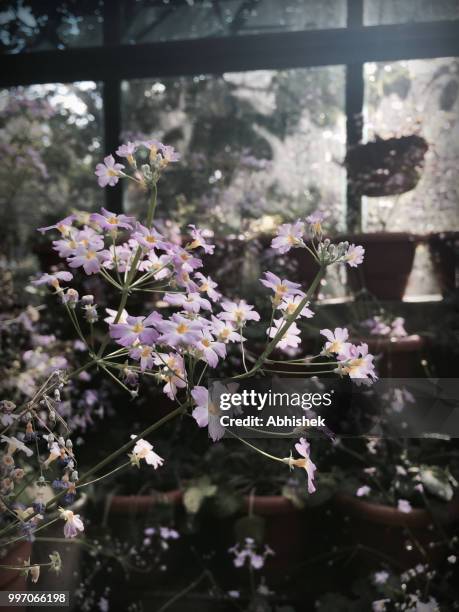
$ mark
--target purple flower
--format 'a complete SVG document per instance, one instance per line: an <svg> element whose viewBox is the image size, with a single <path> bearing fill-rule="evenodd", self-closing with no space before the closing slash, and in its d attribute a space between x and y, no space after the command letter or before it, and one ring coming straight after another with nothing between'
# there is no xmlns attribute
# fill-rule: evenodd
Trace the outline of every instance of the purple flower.
<svg viewBox="0 0 459 612"><path fill-rule="evenodd" d="M393 320L392 325L391 336L394 337L405 337L408 335L406 330L405 329L404 324L405 326L405 319L402 317L397 317Z"/></svg>
<svg viewBox="0 0 459 612"><path fill-rule="evenodd" d="M161 344L166 344L173 347L186 344L195 344L200 340L201 332L203 328L203 324L198 321L189 319L175 312L170 319L161 321L157 326L158 329L161 334L157 341Z"/></svg>
<svg viewBox="0 0 459 612"><path fill-rule="evenodd" d="M133 224L135 221L133 217L129 217L123 214L118 215L109 211L102 207L101 209L102 215L98 213L93 213L90 217L91 221L95 222L100 228L110 231L115 231L119 228L129 229L133 229Z"/></svg>
<svg viewBox="0 0 459 612"><path fill-rule="evenodd" d="M306 220L309 224L312 231L314 235L318 235L322 234L322 223L325 217L324 213L319 211L315 211L315 212L306 217Z"/></svg>
<svg viewBox="0 0 459 612"><path fill-rule="evenodd" d="M344 257L344 261L351 267L356 267L362 263L364 258L365 249L361 245L356 246L355 244L351 244L348 248L346 253Z"/></svg>
<svg viewBox="0 0 459 612"><path fill-rule="evenodd" d="M198 268L202 267L202 261L184 248L178 246L174 246L172 250L173 256L172 260L176 268L177 272L182 271L189 273Z"/></svg>
<svg viewBox="0 0 459 612"><path fill-rule="evenodd" d="M326 342L322 353L327 354L335 353L338 354L343 352L350 343L346 342L349 336L348 330L345 328L336 328L333 332L328 329L324 329L320 330L320 334L326 337L329 342Z"/></svg>
<svg viewBox="0 0 459 612"><path fill-rule="evenodd" d="M61 271L51 274L45 273L38 279L32 281L32 284L37 285L37 286L47 284L59 289L59 281L61 280L67 282L72 281L73 277L72 273L67 271Z"/></svg>
<svg viewBox="0 0 459 612"><path fill-rule="evenodd" d="M73 538L77 536L79 531L81 532L84 531L84 526L82 521L80 515L76 515L70 510L66 510L62 508L59 508L60 516L66 521L64 527L64 534L65 538Z"/></svg>
<svg viewBox="0 0 459 612"><path fill-rule="evenodd" d="M236 568L243 567L247 560L250 567L257 570L263 567L268 556L274 555L274 551L269 546L265 546L262 553L257 552L256 544L254 538L245 538L244 545L237 544L229 549L229 552L234 555L233 563Z"/></svg>
<svg viewBox="0 0 459 612"><path fill-rule="evenodd" d="M76 215L72 214L72 215L66 217L60 221L53 225L45 227L37 228L37 232L38 231L43 234L48 231L52 229L57 229L61 234L65 236L69 234L73 222L76 218Z"/></svg>
<svg viewBox="0 0 459 612"><path fill-rule="evenodd" d="M371 492L371 488L365 484L357 489L355 494L356 494L357 497L362 497L366 496Z"/></svg>
<svg viewBox="0 0 459 612"><path fill-rule="evenodd" d="M342 365L338 365L338 372L341 374L347 374L352 379L356 380L356 381L369 379L368 381L377 379L373 362L374 356L368 353L368 346L364 343L358 346L347 343L338 355L338 361L343 362Z"/></svg>
<svg viewBox="0 0 459 612"><path fill-rule="evenodd" d="M165 165L169 163L176 162L180 160L180 155L172 146L168 145L162 145L161 150L161 151L163 158L163 165Z"/></svg>
<svg viewBox="0 0 459 612"><path fill-rule="evenodd" d="M217 366L219 358L224 358L226 355L226 347L224 343L216 341L209 332L204 331L201 338L195 345L199 357L213 368Z"/></svg>
<svg viewBox="0 0 459 612"><path fill-rule="evenodd" d="M202 247L205 253L209 254L213 254L216 245L211 245L206 242L206 236L213 234L208 230L200 230L191 224L187 227L191 228L190 234L194 240L187 246L191 249Z"/></svg>
<svg viewBox="0 0 459 612"><path fill-rule="evenodd" d="M412 507L409 501L403 499L399 499L397 504L397 508L400 512L405 513L409 513L412 511Z"/></svg>
<svg viewBox="0 0 459 612"><path fill-rule="evenodd" d="M199 281L200 283L198 287L199 292L203 293L207 293L208 297L212 300L216 302L221 298L221 294L214 289L218 286L217 283L212 280L210 276L206 277L202 273L198 272L195 275L195 279Z"/></svg>
<svg viewBox="0 0 459 612"><path fill-rule="evenodd" d="M260 321L260 315L255 311L253 306L248 304L245 300L239 300L239 302L235 302L225 301L221 303L223 310L219 315L219 318L228 321L232 321L238 326L242 326L249 320Z"/></svg>
<svg viewBox="0 0 459 612"><path fill-rule="evenodd" d="M284 311L288 315L292 315L297 309L301 302L305 296L302 292L301 294L294 296L289 296L285 297L278 307L280 311ZM314 316L314 312L308 308L309 302L308 302L301 311L298 315L298 317L302 317L311 318Z"/></svg>
<svg viewBox="0 0 459 612"><path fill-rule="evenodd" d="M193 418L195 419L199 427L207 427L209 418L208 405L208 391L205 387L201 386L196 386L192 389L191 394L196 404L196 406L192 413Z"/></svg>
<svg viewBox="0 0 459 612"><path fill-rule="evenodd" d="M316 469L316 465L312 462L310 458L309 451L310 446L305 438L300 438L299 442L295 444L295 448L299 454L304 458L302 459L289 459L289 465L291 466L303 468L307 472L308 486L308 491L310 494L315 492L316 488L314 484L314 477Z"/></svg>
<svg viewBox="0 0 459 612"><path fill-rule="evenodd" d="M168 245L163 236L153 228L148 228L140 224L137 224L136 232L132 234L132 238L136 240L142 246L149 250L151 249L158 248L163 250L167 250Z"/></svg>
<svg viewBox="0 0 459 612"><path fill-rule="evenodd" d="M219 409L210 399L208 391L205 387L199 386L195 386L191 392L193 398L196 405L192 413L193 418L195 419L199 427L207 427L209 436L214 443L219 440L224 436L225 430L220 421L221 413ZM220 394L228 390L226 387L222 386Z"/></svg>
<svg viewBox="0 0 459 612"><path fill-rule="evenodd" d="M88 247L84 246L79 246L74 255L67 260L70 267L74 268L83 267L85 273L88 275L94 274L99 272L101 268L101 263L107 258L108 251L98 251L94 249L89 245Z"/></svg>
<svg viewBox="0 0 459 612"><path fill-rule="evenodd" d="M164 301L171 305L181 307L188 312L198 313L201 308L205 310L212 310L211 303L206 299L201 297L199 293L190 293L166 293L164 296Z"/></svg>
<svg viewBox="0 0 459 612"><path fill-rule="evenodd" d="M140 361L140 365L142 372L153 367L154 361L153 347L148 345L143 344L135 347L129 352L129 356L138 361Z"/></svg>
<svg viewBox="0 0 459 612"><path fill-rule="evenodd" d="M162 366L161 379L166 382L166 384L163 389L164 393L171 399L174 400L177 392L177 389L186 387L186 373L183 358L178 354L174 353L164 354L158 352L154 360L156 365Z"/></svg>
<svg viewBox="0 0 459 612"><path fill-rule="evenodd" d="M132 159L136 151L137 147L136 143L130 142L130 141L125 144L121 145L120 145L116 151L116 153L119 157L123 157L128 159L128 160Z"/></svg>
<svg viewBox="0 0 459 612"><path fill-rule="evenodd" d="M213 335L220 341L224 343L235 342L239 342L244 340L241 334L236 331L232 323L221 320L212 315L211 320L211 325L210 330Z"/></svg>
<svg viewBox="0 0 459 612"><path fill-rule="evenodd" d="M115 162L114 156L110 155L104 158L104 163L97 164L95 173L98 177L98 183L100 187L110 186L114 186L118 183L121 172L125 166Z"/></svg>
<svg viewBox="0 0 459 612"><path fill-rule="evenodd" d="M143 271L154 272L153 277L157 280L165 278L171 275L171 269L167 266L171 263L171 259L169 255L162 255L158 257L154 251L155 250L150 250L146 259L143 260L139 265L139 270Z"/></svg>
<svg viewBox="0 0 459 612"><path fill-rule="evenodd" d="M151 344L157 340L158 332L153 328L163 322L160 313L154 312L147 317L139 316L136 317L128 315L126 317L126 322L119 322L110 325L110 336L116 340L116 342L122 346L131 346L137 342Z"/></svg>
<svg viewBox="0 0 459 612"><path fill-rule="evenodd" d="M281 279L270 271L264 273L265 275L265 279L260 279L260 281L264 286L273 290L274 292L274 299L275 303L279 303L284 298L297 294L301 294L300 284L289 281L285 279Z"/></svg>
<svg viewBox="0 0 459 612"><path fill-rule="evenodd" d="M293 322L288 329L280 341L277 342L276 347L282 350L289 348L295 348L301 343L300 334L300 330L297 326L295 322ZM267 333L270 338L274 338L279 331L282 327L285 322L286 321L282 318L273 321L273 325L267 331Z"/></svg>
<svg viewBox="0 0 459 612"><path fill-rule="evenodd" d="M298 220L295 224L284 224L279 227L277 237L272 240L271 247L277 250L282 254L286 253L293 247L297 247L303 244L303 237L305 229L304 223Z"/></svg>

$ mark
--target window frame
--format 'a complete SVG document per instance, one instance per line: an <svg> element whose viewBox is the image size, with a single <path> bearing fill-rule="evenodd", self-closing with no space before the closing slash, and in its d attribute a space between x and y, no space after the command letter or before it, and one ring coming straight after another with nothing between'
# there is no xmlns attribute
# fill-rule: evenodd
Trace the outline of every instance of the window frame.
<svg viewBox="0 0 459 612"><path fill-rule="evenodd" d="M11 87L54 82L97 81L103 84L104 149L107 154L113 152L120 143L121 123L121 82L127 79L154 78L262 70L272 70L337 65L345 65L346 149L362 140L362 116L364 97L364 63L459 56L459 20L371 26L363 26L364 0L347 0L347 27L341 28L262 34L237 35L131 45L121 44L121 0L105 0L103 15L103 46L3 55L0 73L0 87ZM361 197L355 195L347 181L346 212L347 229L352 232L362 231ZM115 212L121 212L123 204L122 187L120 182L115 188L105 190L107 207Z"/></svg>

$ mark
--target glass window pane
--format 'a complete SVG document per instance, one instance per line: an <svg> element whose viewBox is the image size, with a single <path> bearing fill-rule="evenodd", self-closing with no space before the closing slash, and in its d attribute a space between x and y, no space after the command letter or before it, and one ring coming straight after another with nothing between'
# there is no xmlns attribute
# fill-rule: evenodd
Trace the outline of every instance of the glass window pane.
<svg viewBox="0 0 459 612"><path fill-rule="evenodd" d="M364 7L364 25L377 25L403 23L424 22L459 19L459 2L454 0L365 0Z"/></svg>
<svg viewBox="0 0 459 612"><path fill-rule="evenodd" d="M395 152L409 141L400 137L408 137L413 140L418 136L425 140L428 147L419 176L414 176L407 167L396 177L401 183L419 179L410 191L396 195L365 198L364 203L367 229L376 229L387 226L393 231L402 230L422 233L452 229L459 229L459 186L457 180L457 168L459 160L459 58L443 58L430 60L415 60L390 63L370 63L365 65L365 131L367 140L393 138L391 148Z"/></svg>
<svg viewBox="0 0 459 612"><path fill-rule="evenodd" d="M103 155L102 146L102 108L101 87L92 81L79 83L39 85L0 91L0 146L2 161L0 168L0 242L3 254L25 277L38 265L31 252L39 255L49 253L49 240L39 234L35 228L54 223L74 209L91 210L100 205L102 195L94 174L94 167Z"/></svg>
<svg viewBox="0 0 459 612"><path fill-rule="evenodd" d="M342 67L229 73L219 77L204 76L189 78L129 81L123 83L123 109L125 138L144 138L153 136L177 147L183 155L181 163L167 175L161 188L162 208L183 224L202 221L218 233L258 232L264 223L268 229L273 220L293 220L319 205L329 211L335 224L342 223L344 208L344 171L341 165L345 148L345 124L343 112L344 71ZM141 204L142 194L137 192L135 184L130 184L127 193L127 210Z"/></svg>
<svg viewBox="0 0 459 612"><path fill-rule="evenodd" d="M191 222L214 231L216 241L224 249L237 245L221 259L237 277L229 281L226 274L219 275L224 268L210 271L217 281L236 287L245 282L253 291L260 265L273 269L282 262L264 263L260 252L270 244L273 230L280 222L295 220L318 208L328 212L331 228L343 228L345 205L345 173L341 163L345 154L344 71L340 66L327 68L229 73L220 77L202 76L191 78L128 81L123 84L124 139L142 139L154 137L177 147L184 157L160 181L158 214L174 220L181 229ZM145 206L143 194L131 182L125 193L127 211L138 210ZM300 264L293 261L294 271L288 278L294 278Z"/></svg>
<svg viewBox="0 0 459 612"><path fill-rule="evenodd" d="M7 53L15 53L53 49L63 49L69 47L81 47L94 46L102 44L102 0L70 0L51 2L43 2L43 0L4 0L0 9L0 52Z"/></svg>
<svg viewBox="0 0 459 612"><path fill-rule="evenodd" d="M168 0L158 0L154 2L147 0L124 0L123 5L123 15L122 22L124 29L123 42L134 43L195 38L201 37L317 29L322 28L345 27L346 17L346 0L262 0L255 2L244 0L188 0L184 2L172 2Z"/></svg>

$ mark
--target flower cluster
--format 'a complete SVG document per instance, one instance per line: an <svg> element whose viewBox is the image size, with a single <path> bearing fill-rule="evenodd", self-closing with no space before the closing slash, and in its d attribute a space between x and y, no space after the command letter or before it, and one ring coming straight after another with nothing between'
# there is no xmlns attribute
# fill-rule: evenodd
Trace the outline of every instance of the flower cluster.
<svg viewBox="0 0 459 612"><path fill-rule="evenodd" d="M105 187L114 186L121 179L134 181L151 195L144 221L102 208L100 213L70 215L55 224L38 229L43 233L53 231L59 233L52 246L72 271L60 270L45 274L34 282L36 286L47 286L60 299L76 331L80 347L87 350L89 361L79 369L84 371L96 366L133 396L137 396L141 378L150 376L162 387L163 393L178 405L172 415L189 412L200 427L208 427L211 438L216 441L225 434L218 411L209 400L204 378L228 357L230 351L241 351L244 370L236 378L246 378L262 372L274 350L295 351L301 343L299 320L312 318L315 314L309 307L315 289L329 265L341 262L354 267L363 262L364 248L344 242L334 245L324 235L322 225L325 216L319 212L311 214L306 220L280 226L271 246L282 254L293 248L306 248L319 265L319 272L309 289L267 271L260 281L272 294L272 316L266 328L266 346L259 357L248 360L247 325L261 323L261 318L255 307L242 298L230 300L222 296L214 280L203 272L203 256L212 256L214 249L209 233L190 223L182 240L168 234L167 225L155 223L154 217L157 204L157 185L164 171L180 158L173 148L153 140L124 143L116 152L118 160L110 154L96 169L99 185ZM322 354L331 359L323 366L353 379L370 381L376 378L372 358L364 344L356 346L348 342L348 332L339 328L334 331L322 330L327 340ZM71 446L61 443L51 433L47 438L49 457L43 462L46 468L55 461L62 463L64 472L52 484L65 491L65 498L74 493L76 474ZM94 294L81 295L70 285L77 270L88 276L98 275L120 294L119 303L102 314ZM139 466L142 460L157 470L164 462L145 438L148 430L125 445L114 457L130 447L129 465ZM272 458L289 466L306 470L309 494L315 492L314 477L316 467L310 458L308 442L302 437L295 447L301 458ZM75 536L82 528L79 517L64 510L62 516L66 521L66 535ZM147 312L138 312L128 300L140 291L152 298ZM301 362L306 370L311 365L306 359Z"/></svg>
<svg viewBox="0 0 459 612"><path fill-rule="evenodd" d="M253 538L247 537L242 544L239 543L229 549L229 551L233 556L233 563L235 567L240 568L247 564L250 568L257 570L261 569L264 565L267 557L275 554L273 550L268 546L264 546L263 551L260 551L258 546Z"/></svg>
<svg viewBox="0 0 459 612"><path fill-rule="evenodd" d="M0 467L1 523L5 527L15 515L19 520L21 534L32 542L34 538L34 532L43 522L47 513L48 502L55 492L59 494L61 504L68 506L76 500L76 483L78 479L77 465L73 450L73 445L66 424L62 435L56 427L55 404L60 400L60 393L64 386L64 380L61 372L53 372L25 410L19 411L14 403L6 400L0 403L1 419L7 433L1 435L0 442L5 445L2 449L2 458ZM34 486L27 486L28 497L32 500L26 505L18 501L18 491L22 490L21 482L26 474L33 475L34 463L39 467ZM46 412L47 416L42 418L41 412ZM45 479L45 474L49 475L49 480ZM68 528L64 533L67 537Z"/></svg>
<svg viewBox="0 0 459 612"><path fill-rule="evenodd" d="M405 329L405 319L402 317L395 317L393 319L378 315L365 320L361 324L362 327L368 330L371 335L395 338L400 338L405 337L408 335Z"/></svg>
<svg viewBox="0 0 459 612"><path fill-rule="evenodd" d="M356 267L363 262L365 250L362 246L341 242L335 245L327 238L323 239L323 231L322 224L325 217L324 213L316 212L307 217L305 222L298 220L292 224L284 224L279 227L277 236L273 240L271 246L281 254L285 254L293 248L304 248L310 250L307 244L308 238L305 236L309 233L311 240L311 245L312 249L311 254L320 265L330 265L338 262L346 263L351 267Z"/></svg>
<svg viewBox="0 0 459 612"><path fill-rule="evenodd" d="M349 337L349 331L345 328L337 328L333 331L327 328L319 331L327 340L322 350L322 354L328 356L336 356L338 364L336 372L341 375L347 375L358 383L362 381L370 382L377 378L373 361L374 357L368 353L368 345L364 343L359 345L355 345L348 341Z"/></svg>

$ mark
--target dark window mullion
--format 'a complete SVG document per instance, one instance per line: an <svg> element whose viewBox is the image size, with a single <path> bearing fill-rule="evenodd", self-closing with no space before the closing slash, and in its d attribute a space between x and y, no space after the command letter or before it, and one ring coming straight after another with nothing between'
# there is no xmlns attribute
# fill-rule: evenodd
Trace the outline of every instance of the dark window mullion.
<svg viewBox="0 0 459 612"><path fill-rule="evenodd" d="M364 66L361 62L347 64L346 69L345 102L346 124L346 144L348 149L356 145L362 140L363 124L364 76L363 72ZM358 232L362 230L361 196L355 192L348 175L346 189L346 222L347 230L351 232ZM358 28L363 26L363 0L347 0L347 28Z"/></svg>
<svg viewBox="0 0 459 612"><path fill-rule="evenodd" d="M103 111L104 133L104 147L105 155L113 154L120 144L121 124L121 83L120 79L111 77L103 81ZM103 29L104 37L104 46L109 48L118 46L121 41L121 21L120 0L105 0L104 5L104 25ZM121 213L123 208L123 181L119 181L115 187L107 187L105 190L105 199L107 208L113 212L117 213Z"/></svg>

